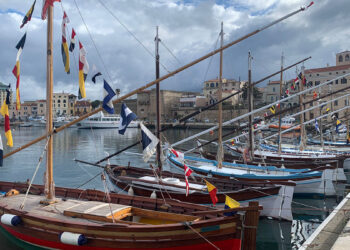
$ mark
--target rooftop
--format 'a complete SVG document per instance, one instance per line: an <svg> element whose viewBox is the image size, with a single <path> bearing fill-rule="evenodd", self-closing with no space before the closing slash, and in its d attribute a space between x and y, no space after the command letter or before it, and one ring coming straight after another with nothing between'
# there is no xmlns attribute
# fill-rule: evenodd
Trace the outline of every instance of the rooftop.
<svg viewBox="0 0 350 250"><path fill-rule="evenodd" d="M325 72L341 70L345 70L350 69L350 64L345 65L334 66L319 68L309 69L305 70L305 74L317 73L321 72Z"/></svg>

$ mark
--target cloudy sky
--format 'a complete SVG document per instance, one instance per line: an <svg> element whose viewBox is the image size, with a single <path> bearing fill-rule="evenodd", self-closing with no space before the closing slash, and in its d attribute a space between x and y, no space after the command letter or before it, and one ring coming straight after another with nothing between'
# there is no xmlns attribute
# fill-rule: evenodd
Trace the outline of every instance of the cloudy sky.
<svg viewBox="0 0 350 250"><path fill-rule="evenodd" d="M78 88L78 51L71 55L71 74L67 75L64 71L60 50L62 17L64 8L69 18L68 31L70 35L72 26L76 30L78 39L85 46L90 67L89 77L86 83L87 99L102 99L102 77L93 85L91 78L94 64L113 88L121 88L122 95L155 79L154 45L155 29L159 25L159 34L162 42L160 46L161 76L209 52L219 45L218 38L221 20L224 22L224 43L234 40L282 16L309 4L310 0L219 0L215 1L187 0L62 0L62 4L55 2L54 17L54 92L62 91L77 94ZM254 57L252 73L253 80L257 80L279 69L281 53L285 55L285 66L309 56L313 58L305 63L306 68L322 67L335 64L335 54L341 51L348 50L350 37L348 12L350 8L350 0L316 0L314 5L306 11L298 14L224 51L224 65L223 72L224 78L247 79L247 54L249 49ZM32 20L22 29L18 27L34 0L0 0L0 46L1 50L0 63L0 82L9 83L15 88L15 78L11 72L15 63L17 51L14 47L27 30L27 39L21 58L21 84L20 88L22 100L45 99L46 60L45 56L46 42L46 22L40 19L42 0L37 0ZM215 56L212 60L207 60L163 82L160 88L175 90L201 91L203 81L215 78L219 75L219 57ZM284 75L289 79L295 77L295 68Z"/></svg>

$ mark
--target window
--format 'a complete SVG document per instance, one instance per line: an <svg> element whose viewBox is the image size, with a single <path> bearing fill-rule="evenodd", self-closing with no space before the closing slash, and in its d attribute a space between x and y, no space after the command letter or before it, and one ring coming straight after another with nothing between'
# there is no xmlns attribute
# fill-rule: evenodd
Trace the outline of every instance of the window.
<svg viewBox="0 0 350 250"><path fill-rule="evenodd" d="M329 71L329 75L332 75L331 71L330 73Z"/></svg>
<svg viewBox="0 0 350 250"><path fill-rule="evenodd" d="M320 81L315 81L315 86L316 86L320 84Z"/></svg>
<svg viewBox="0 0 350 250"><path fill-rule="evenodd" d="M338 100L335 100L334 103L335 106L338 106Z"/></svg>
<svg viewBox="0 0 350 250"><path fill-rule="evenodd" d="M338 74L338 72L335 73Z"/></svg>
<svg viewBox="0 0 350 250"><path fill-rule="evenodd" d="M218 82L216 82L216 87L218 87Z"/></svg>
<svg viewBox="0 0 350 250"><path fill-rule="evenodd" d="M206 86L209 87L209 83L207 83Z"/></svg>
<svg viewBox="0 0 350 250"><path fill-rule="evenodd" d="M273 92L275 92L275 87L273 87Z"/></svg>
<svg viewBox="0 0 350 250"><path fill-rule="evenodd" d="M271 96L271 102L273 102L273 96Z"/></svg>
<svg viewBox="0 0 350 250"><path fill-rule="evenodd" d="M314 114L312 113L310 113L310 119L313 119L314 118Z"/></svg>
<svg viewBox="0 0 350 250"><path fill-rule="evenodd" d="M59 100L56 102L60 103L62 101Z"/></svg>
<svg viewBox="0 0 350 250"><path fill-rule="evenodd" d="M342 55L340 55L338 60L339 62L343 62L343 58Z"/></svg>
<svg viewBox="0 0 350 250"><path fill-rule="evenodd" d="M344 100L344 105L347 106L348 105L347 100Z"/></svg>
<svg viewBox="0 0 350 250"><path fill-rule="evenodd" d="M212 83L211 82L210 87L214 87L214 83Z"/></svg>
<svg viewBox="0 0 350 250"><path fill-rule="evenodd" d="M341 80L341 84L346 84L347 83L347 79L346 78L342 78Z"/></svg>
<svg viewBox="0 0 350 250"><path fill-rule="evenodd" d="M339 79L335 80L335 84L338 84L338 80Z"/></svg>
<svg viewBox="0 0 350 250"><path fill-rule="evenodd" d="M64 98L63 103L66 103L66 100Z"/></svg>
<svg viewBox="0 0 350 250"><path fill-rule="evenodd" d="M58 107L60 107L60 104L58 104Z"/></svg>
<svg viewBox="0 0 350 250"><path fill-rule="evenodd" d="M348 53L345 57L345 61L349 61L350 59L349 54Z"/></svg>
<svg viewBox="0 0 350 250"><path fill-rule="evenodd" d="M63 107L66 107L66 104L63 104Z"/></svg>
<svg viewBox="0 0 350 250"><path fill-rule="evenodd" d="M40 104L40 107L43 107L43 104Z"/></svg>
<svg viewBox="0 0 350 250"><path fill-rule="evenodd" d="M316 75L319 76L319 74Z"/></svg>

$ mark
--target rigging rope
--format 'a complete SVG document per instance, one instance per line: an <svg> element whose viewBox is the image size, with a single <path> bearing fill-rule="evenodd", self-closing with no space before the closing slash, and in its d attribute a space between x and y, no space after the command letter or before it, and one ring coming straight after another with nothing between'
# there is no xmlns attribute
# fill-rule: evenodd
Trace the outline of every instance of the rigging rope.
<svg viewBox="0 0 350 250"><path fill-rule="evenodd" d="M92 36L84 19L76 2L76 0L74 0L74 2L78 11L79 14L89 35L91 40L92 40L92 42L100 59L105 70L111 82L113 82L112 77L110 75L108 70L107 69L106 64L105 64L103 59L100 53Z"/></svg>
<svg viewBox="0 0 350 250"><path fill-rule="evenodd" d="M25 196L21 205L20 206L21 211L24 208L25 202L29 193L30 189L37 173L41 164L44 155L47 150L47 148L50 136L48 136L47 139L44 149L41 155L40 156L38 163L33 175L26 192Z"/></svg>
<svg viewBox="0 0 350 250"><path fill-rule="evenodd" d="M154 54L138 39L127 27L124 23L122 23L120 19L108 8L107 7L101 0L98 0L103 7L111 14L113 18L117 20L122 27L140 44L148 53L149 54L151 55L153 59L157 60ZM158 61L161 66L168 72L166 73L170 73L170 72L160 61Z"/></svg>

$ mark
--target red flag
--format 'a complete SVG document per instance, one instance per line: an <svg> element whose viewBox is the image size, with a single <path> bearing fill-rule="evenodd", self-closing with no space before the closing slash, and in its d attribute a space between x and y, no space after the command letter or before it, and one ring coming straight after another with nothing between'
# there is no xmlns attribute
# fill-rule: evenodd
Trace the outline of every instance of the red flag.
<svg viewBox="0 0 350 250"><path fill-rule="evenodd" d="M192 172L192 170L184 164L185 177L186 185L186 196L190 195L189 194L189 189L188 176L190 176Z"/></svg>
<svg viewBox="0 0 350 250"><path fill-rule="evenodd" d="M217 188L213 185L212 184L205 180L205 182L207 186L208 191L212 201L213 205L215 206L218 201L218 199L216 195L217 191Z"/></svg>
<svg viewBox="0 0 350 250"><path fill-rule="evenodd" d="M317 98L317 94L315 90L313 93L313 99L316 99Z"/></svg>
<svg viewBox="0 0 350 250"><path fill-rule="evenodd" d="M60 2L62 1L60 0L43 0L43 5L42 12L41 16L42 20L45 20L47 15L47 10L49 6L49 5L53 6L53 4L55 1Z"/></svg>

